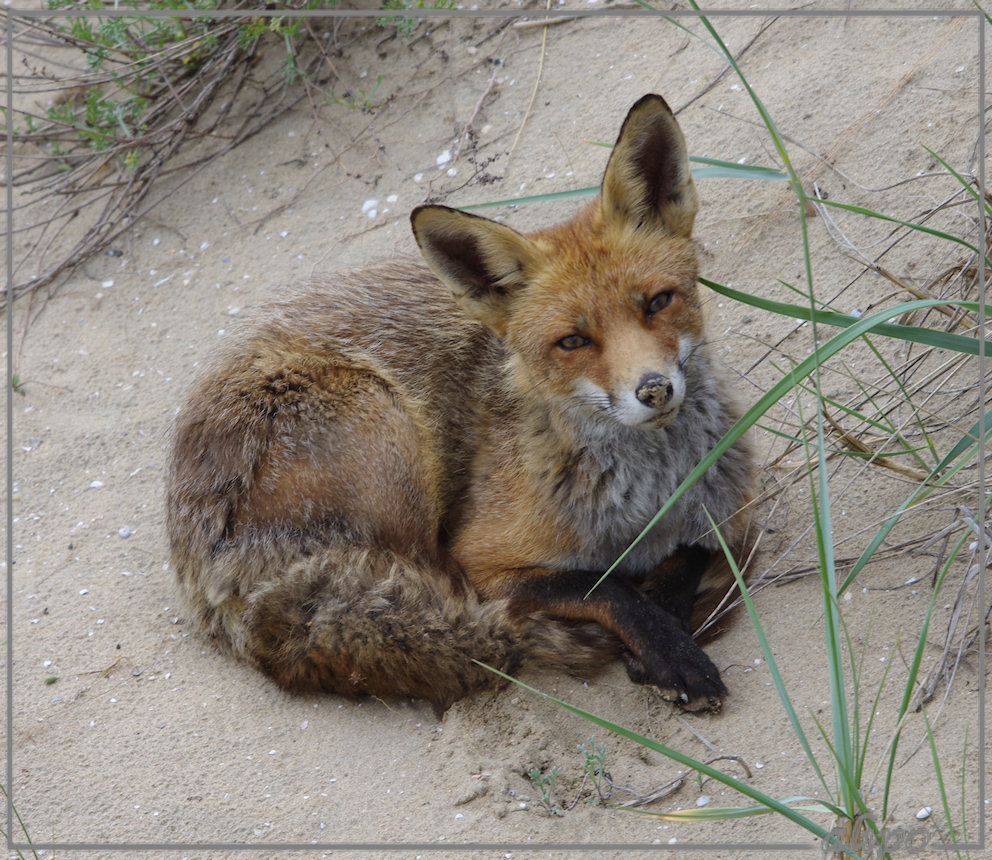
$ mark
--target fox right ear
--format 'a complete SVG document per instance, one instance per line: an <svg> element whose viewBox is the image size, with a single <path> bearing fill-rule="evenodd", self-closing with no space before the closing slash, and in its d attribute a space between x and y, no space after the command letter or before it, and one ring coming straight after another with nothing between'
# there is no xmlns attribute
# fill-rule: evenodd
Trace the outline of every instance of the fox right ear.
<svg viewBox="0 0 992 860"><path fill-rule="evenodd" d="M527 272L532 271L537 251L531 240L510 228L491 220L442 206L428 205L415 208L411 215L412 228L419 247L427 263L452 291L455 297L470 314L496 331L500 335L504 334L508 305L514 293L526 283Z"/></svg>
<svg viewBox="0 0 992 860"><path fill-rule="evenodd" d="M649 94L637 101L630 110L623 124L606 169L601 190L601 211L605 220L637 227L654 228L670 235L690 237L698 201L691 173L684 137L670 108L661 96Z"/></svg>

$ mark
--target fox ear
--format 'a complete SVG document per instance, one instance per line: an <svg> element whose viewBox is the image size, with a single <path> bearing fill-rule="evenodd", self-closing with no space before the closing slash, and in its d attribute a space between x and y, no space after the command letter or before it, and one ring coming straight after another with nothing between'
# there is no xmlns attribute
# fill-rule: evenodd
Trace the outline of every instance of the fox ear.
<svg viewBox="0 0 992 860"><path fill-rule="evenodd" d="M671 235L689 237L698 205L696 193L691 175L685 141L678 124L668 105L660 96L648 94L634 104L622 126L604 175L600 205L604 220L660 229Z"/></svg>
<svg viewBox="0 0 992 860"><path fill-rule="evenodd" d="M488 219L438 205L419 206L411 213L411 223L416 240L427 263L453 292L456 298L471 315L492 328L499 334L504 335L508 304L513 294L525 285L528 271L532 271L536 256L536 249L531 240L510 228Z"/></svg>

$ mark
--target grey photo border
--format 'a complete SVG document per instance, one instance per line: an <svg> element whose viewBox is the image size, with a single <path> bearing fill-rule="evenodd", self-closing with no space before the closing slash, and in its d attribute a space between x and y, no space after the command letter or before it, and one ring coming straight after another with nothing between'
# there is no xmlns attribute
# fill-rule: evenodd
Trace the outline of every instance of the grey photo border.
<svg viewBox="0 0 992 860"><path fill-rule="evenodd" d="M13 151L8 145L5 154L6 188L5 250L6 254L6 425L5 523L6 601L6 691L5 723L6 735L5 802L6 849L16 851L124 851L181 850L210 851L404 851L459 852L495 850L619 851L678 850L730 851L735 850L803 851L818 850L814 843L693 843L661 844L619 843L370 843L180 843L170 842L124 843L18 842L11 837L15 826L13 787L13 526L13 385L13 283ZM979 67L977 93L979 188L979 221L985 233L985 138L984 134L986 18L978 7L971 9L858 9L651 10L602 8L581 10L572 8L516 10L417 10L417 17L478 17L499 18L533 16L554 17L656 17L660 14L677 18L780 17L973 17L977 22ZM928 845L928 849L953 851L984 850L986 845L986 693L986 637L983 625L979 638L978 748L983 752L979 775L980 834L978 842ZM16 8L10 0L4 0L6 26L6 140L13 139L13 17L96 16L135 15L135 9L105 10L33 10ZM401 17L410 15L404 10L331 9L293 12L284 10L214 10L198 13L212 17L312 17L345 18ZM980 445L978 461L978 511L982 510L985 494L985 408L980 411ZM978 359L980 399L985 404L988 386L985 339L980 337ZM984 293L979 293L979 331L985 331L986 305ZM985 607L985 575L979 578L978 606ZM978 254L979 284L986 280L984 255ZM152 10L140 13L150 17L174 15L170 10ZM979 525L984 531L984 516Z"/></svg>

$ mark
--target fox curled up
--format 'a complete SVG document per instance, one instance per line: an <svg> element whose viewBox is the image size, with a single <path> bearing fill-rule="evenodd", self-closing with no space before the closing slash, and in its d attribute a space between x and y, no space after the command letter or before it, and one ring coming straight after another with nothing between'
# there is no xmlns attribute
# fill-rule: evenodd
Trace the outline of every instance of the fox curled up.
<svg viewBox="0 0 992 860"><path fill-rule="evenodd" d="M751 453L743 441L730 448L600 586L587 593L737 418L729 388L707 352L692 230L698 203L681 130L663 98L648 94L631 108L609 160L598 199L563 224L526 235L496 222L437 205L416 208L411 225L424 259L392 259L310 284L266 306L212 358L177 417L167 491L167 521L173 567L192 615L218 642L291 689L424 698L442 708L475 690L495 687L501 681L474 659L512 674L527 664L585 673L622 654L634 680L655 685L666 698L690 710L719 709L726 691L718 670L692 638L692 617L732 581L705 512L714 517L731 546L741 547L753 474Z"/></svg>

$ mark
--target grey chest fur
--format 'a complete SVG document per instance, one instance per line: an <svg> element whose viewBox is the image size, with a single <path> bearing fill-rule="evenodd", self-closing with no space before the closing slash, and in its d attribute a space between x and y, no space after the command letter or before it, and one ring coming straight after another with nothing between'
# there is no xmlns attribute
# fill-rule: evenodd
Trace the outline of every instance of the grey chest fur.
<svg viewBox="0 0 992 860"><path fill-rule="evenodd" d="M580 537L580 547L573 558L564 560L567 567L598 570L610 566L666 502L677 487L734 423L735 418L710 376L696 378L675 420L664 429L646 430L588 418L590 424L581 428L582 445L576 449L554 485L552 504L569 530ZM746 502L750 479L750 456L744 444L733 445L674 505L623 563L620 570L635 573L647 572L681 545L701 542L712 549L719 546L706 514L707 510L717 523L731 516Z"/></svg>

